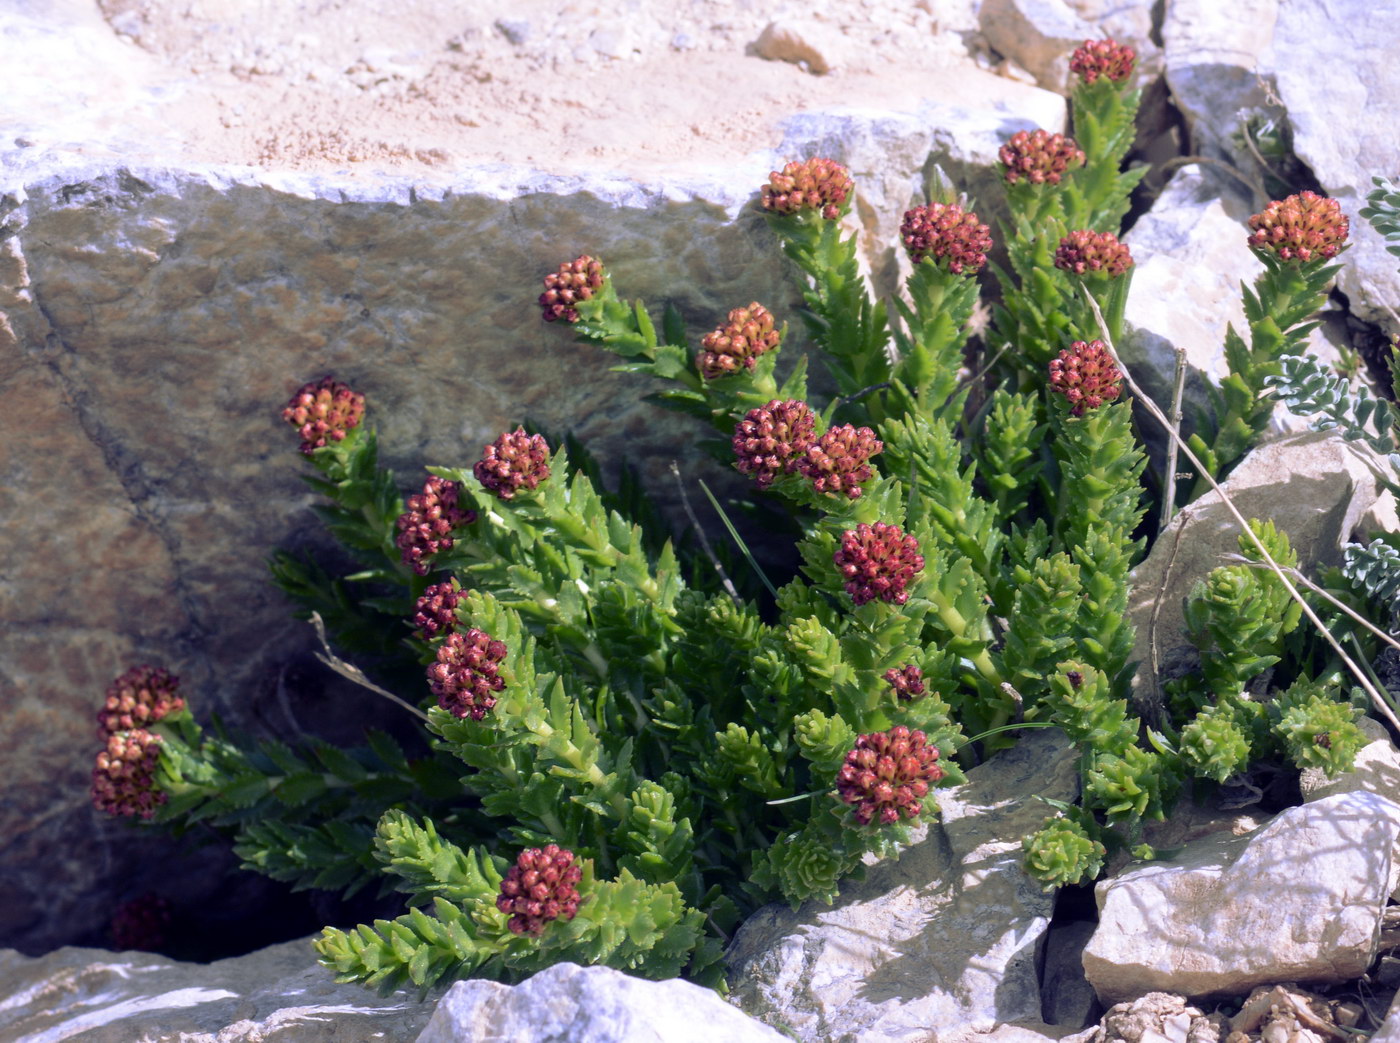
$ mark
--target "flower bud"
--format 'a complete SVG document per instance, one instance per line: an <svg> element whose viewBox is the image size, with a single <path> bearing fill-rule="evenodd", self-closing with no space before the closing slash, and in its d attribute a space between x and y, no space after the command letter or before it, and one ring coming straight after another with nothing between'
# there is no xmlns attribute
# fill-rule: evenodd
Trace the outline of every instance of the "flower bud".
<svg viewBox="0 0 1400 1043"><path fill-rule="evenodd" d="M97 713L98 737L105 740L108 735L137 728L142 728L184 708L185 700L177 694L178 679L163 668L144 665L132 667L113 681L106 691L103 706Z"/></svg>
<svg viewBox="0 0 1400 1043"><path fill-rule="evenodd" d="M98 753L92 776L91 794L95 808L113 815L152 817L157 807L167 802L167 795L156 787L155 775L159 762L159 737L141 728L108 735L105 749Z"/></svg>
<svg viewBox="0 0 1400 1043"><path fill-rule="evenodd" d="M494 693L501 691L506 683L499 675L499 666L508 652L505 644L492 638L480 629L472 628L467 631L449 633L437 651L436 661L427 668L427 675L431 689L438 699L439 707L457 717L480 721L493 709L497 701Z"/></svg>
<svg viewBox="0 0 1400 1043"><path fill-rule="evenodd" d="M770 312L760 304L753 302L748 307L732 309L728 314L728 322L702 338L702 351L697 358L698 367L705 378L711 380L737 372L742 368L753 370L759 356L778 347L782 334L774 328L774 319Z"/></svg>
<svg viewBox="0 0 1400 1043"><path fill-rule="evenodd" d="M801 162L789 162L780 173L774 170L762 190L762 205L765 210L782 215L818 212L824 220L836 220L841 214L854 189L854 184L846 167L829 159L814 158Z"/></svg>
<svg viewBox="0 0 1400 1043"><path fill-rule="evenodd" d="M114 949L118 951L155 951L166 944L168 930L173 917L170 903L164 898L148 892L117 907L109 922L109 934Z"/></svg>
<svg viewBox="0 0 1400 1043"><path fill-rule="evenodd" d="M504 433L484 449L482 458L474 465L473 472L482 486L502 500L510 501L522 487L531 492L550 475L550 449L542 434L528 435L521 426L513 432Z"/></svg>
<svg viewBox="0 0 1400 1043"><path fill-rule="evenodd" d="M878 598L897 605L904 605L910 596L906 588L924 567L924 558L919 554L917 540L911 535L905 535L899 526L878 522L873 525L863 523L843 534L840 548L834 553L834 563L845 580L845 588L858 607Z"/></svg>
<svg viewBox="0 0 1400 1043"><path fill-rule="evenodd" d="M1097 340L1090 342L1076 341L1049 363L1049 380L1051 388L1062 395L1071 403L1073 416L1081 416L1086 409L1096 409L1105 402L1117 399L1121 393L1122 375L1103 342Z"/></svg>
<svg viewBox="0 0 1400 1043"><path fill-rule="evenodd" d="M282 412L282 418L296 428L302 439L299 451L308 456L316 449L344 439L349 431L362 423L365 407L365 396L353 391L346 385L326 376L322 380L306 384L296 392Z"/></svg>
<svg viewBox="0 0 1400 1043"><path fill-rule="evenodd" d="M926 693L926 687L922 678L922 672L920 668L911 664L905 664L901 667L888 669L883 677L900 701L913 701L923 697Z"/></svg>
<svg viewBox="0 0 1400 1043"><path fill-rule="evenodd" d="M781 474L796 471L807 451L815 442L815 417L806 403L798 400L773 400L766 405L749 411L736 427L732 442L737 467L741 472L752 476L759 488L766 488Z"/></svg>
<svg viewBox="0 0 1400 1043"><path fill-rule="evenodd" d="M421 639L427 642L435 637L453 632L457 627L456 608L465 595L456 579L430 585L417 600L413 622Z"/></svg>
<svg viewBox="0 0 1400 1043"><path fill-rule="evenodd" d="M904 215L901 227L901 238L912 261L916 264L930 257L945 270L954 274L974 275L986 264L986 251L991 250L992 242L988 226L980 222L976 214L953 204L935 203L910 209Z"/></svg>
<svg viewBox="0 0 1400 1043"><path fill-rule="evenodd" d="M886 732L861 735L838 771L836 782L838 794L844 802L855 805L853 815L860 824L867 825L877 819L881 825L894 824L899 818L914 819L922 812L922 801L933 784L943 777L944 770L936 763L940 752L927 744L927 736L923 731L897 726Z"/></svg>
<svg viewBox="0 0 1400 1043"><path fill-rule="evenodd" d="M1122 243L1111 233L1098 233L1086 230L1072 231L1060 241L1054 259L1054 267L1078 275L1117 277L1125 274L1134 263L1127 245Z"/></svg>
<svg viewBox="0 0 1400 1043"><path fill-rule="evenodd" d="M1084 84L1091 85L1101 76L1115 83L1122 83L1130 77L1135 66L1136 52L1131 46L1118 43L1110 39L1087 40L1073 52L1070 63L1070 71L1081 78Z"/></svg>
<svg viewBox="0 0 1400 1043"><path fill-rule="evenodd" d="M448 481L436 476L429 476L420 494L408 497L405 510L395 522L399 532L396 540L403 562L421 576L429 572L428 557L453 545L452 531L476 520L476 511L458 506L461 492L460 483Z"/></svg>
<svg viewBox="0 0 1400 1043"><path fill-rule="evenodd" d="M574 305L581 301L589 300L603 287L605 278L602 264L591 256L583 255L573 261L561 263L557 272L547 275L544 279L545 291L539 298L544 321L553 322L562 319L571 324L578 321L579 315Z"/></svg>
<svg viewBox="0 0 1400 1043"><path fill-rule="evenodd" d="M1252 233L1248 238L1248 245L1257 251L1272 253L1281 260L1307 262L1318 258L1329 259L1336 256L1344 246L1349 233L1349 222L1336 199L1322 197L1309 190L1271 203L1260 213L1248 218Z"/></svg>
<svg viewBox="0 0 1400 1043"><path fill-rule="evenodd" d="M811 446L797 463L796 469L809 479L817 493L843 494L850 499L857 499L863 494L862 483L870 479L873 473L868 461L883 450L883 443L876 438L872 429L847 424L829 429Z"/></svg>
<svg viewBox="0 0 1400 1043"><path fill-rule="evenodd" d="M1022 180L1032 184L1058 185L1069 168L1082 166L1086 156L1073 139L1059 133L1051 134L1040 128L1032 132L1022 131L1012 136L999 150L999 157L1004 167L1004 177L1007 184L1015 184Z"/></svg>
<svg viewBox="0 0 1400 1043"><path fill-rule="evenodd" d="M496 904L499 911L510 914L508 926L514 934L538 937L548 922L557 919L571 920L576 916L581 899L577 887L582 877L582 868L571 851L552 844L542 848L524 850L502 880Z"/></svg>

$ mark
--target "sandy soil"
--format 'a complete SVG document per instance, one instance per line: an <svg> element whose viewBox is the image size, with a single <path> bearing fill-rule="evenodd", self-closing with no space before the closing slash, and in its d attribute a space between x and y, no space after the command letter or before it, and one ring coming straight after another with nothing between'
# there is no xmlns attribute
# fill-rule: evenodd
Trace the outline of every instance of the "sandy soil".
<svg viewBox="0 0 1400 1043"><path fill-rule="evenodd" d="M953 92L978 44L972 0L817 0L813 3L701 0L611 0L564 4L535 0L411 0L390 6L361 0L96 0L103 20L145 68L156 70L175 101L162 107L162 117L193 159L297 169L356 167L392 170L496 161L580 167L688 161L720 147L727 157L779 144L778 120L801 110L845 104L891 106L917 94ZM773 21L808 39L816 60L800 63L758 57L754 45Z"/></svg>

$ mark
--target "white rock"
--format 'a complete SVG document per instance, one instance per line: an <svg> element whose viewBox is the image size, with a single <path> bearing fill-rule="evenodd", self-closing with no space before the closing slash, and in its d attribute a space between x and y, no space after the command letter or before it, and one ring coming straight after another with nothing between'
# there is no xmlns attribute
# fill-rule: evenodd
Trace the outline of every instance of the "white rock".
<svg viewBox="0 0 1400 1043"><path fill-rule="evenodd" d="M1400 805L1369 793L1343 794L1284 811L1262 829L1242 839L1213 839L1194 843L1171 860L1144 864L1096 886L1101 921L1083 956L1086 973L1103 1003L1116 1003L1155 990L1195 997L1242 993L1258 985L1286 981L1342 982L1363 974L1374 957L1389 886L1393 848L1400 831Z"/></svg>
<svg viewBox="0 0 1400 1043"><path fill-rule="evenodd" d="M932 1033L987 1032L1000 1022L1040 1022L1036 953L1054 903L1021 869L1021 837L1039 828L1051 812L1030 794L1071 801L1077 792L1076 753L1057 730L1028 733L1017 745L971 771L966 786L937 793L944 820L894 862L875 865L862 882L848 883L833 908L810 902L795 912L785 905L767 905L746 921L726 954L734 998L745 1010L812 1043L838 1038L856 1043L922 1043Z"/></svg>
<svg viewBox="0 0 1400 1043"><path fill-rule="evenodd" d="M411 1040L425 1026L434 1006L402 991L384 999L358 985L335 985L331 972L318 964L308 938L276 945L247 955L206 964L183 963L149 953L64 948L39 958L28 958L12 950L0 950L0 1039L32 1042L77 1038L87 1043L318 1043L345 1040Z"/></svg>
<svg viewBox="0 0 1400 1043"><path fill-rule="evenodd" d="M592 1043L690 1043L780 1043L785 1037L732 1007L711 990L682 980L648 981L605 967L584 967L568 962L555 964L513 987L486 981L457 982L447 991L416 1043L454 1043L465 1040L500 1040L512 1043L554 1043L565 1040Z"/></svg>

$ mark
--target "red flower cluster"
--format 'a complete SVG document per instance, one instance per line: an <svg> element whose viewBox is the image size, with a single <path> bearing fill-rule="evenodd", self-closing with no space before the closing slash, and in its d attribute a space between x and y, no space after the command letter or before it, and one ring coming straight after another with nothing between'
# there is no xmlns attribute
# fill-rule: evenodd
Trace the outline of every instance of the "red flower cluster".
<svg viewBox="0 0 1400 1043"><path fill-rule="evenodd" d="M759 356L778 347L782 334L774 328L774 319L770 312L759 303L753 302L747 307L730 310L726 324L717 328L702 339L702 351L697 358L698 367L705 378L711 380L737 372L742 368L753 370Z"/></svg>
<svg viewBox="0 0 1400 1043"><path fill-rule="evenodd" d="M476 511L458 506L461 492L460 483L448 481L436 476L429 476L420 494L408 497L404 513L399 516L396 523L399 533L396 539L403 562L420 575L427 575L429 568L426 557L453 546L452 531L476 520Z"/></svg>
<svg viewBox="0 0 1400 1043"><path fill-rule="evenodd" d="M873 473L868 461L883 450L883 444L870 428L847 424L829 429L806 452L797 462L796 469L811 481L813 488L819 493L843 494L850 499L857 499L864 493L860 485L871 478Z"/></svg>
<svg viewBox="0 0 1400 1043"><path fill-rule="evenodd" d="M346 385L326 376L321 381L307 383L294 394L282 413L282 418L296 428L302 439L300 451L308 456L316 449L344 439L349 431L361 424L365 409L365 396L353 391Z"/></svg>
<svg viewBox="0 0 1400 1043"><path fill-rule="evenodd" d="M940 752L927 744L927 736L923 731L897 726L886 732L861 735L837 774L837 789L842 801L855 806L853 813L859 824L868 825L877 817L881 825L894 824L901 816L912 820L922 812L921 800L927 795L931 785L943 777L943 769L936 763Z"/></svg>
<svg viewBox="0 0 1400 1043"><path fill-rule="evenodd" d="M952 204L933 203L911 209L904 214L900 230L901 238L912 261L917 264L929 257L953 274L973 275L986 264L986 252L992 248L992 242L988 226L982 223L975 213Z"/></svg>
<svg viewBox="0 0 1400 1043"><path fill-rule="evenodd" d="M1102 341L1096 340L1090 342L1076 341L1049 363L1049 382L1052 389L1061 394L1072 404L1072 415L1081 416L1086 409L1093 409L1120 396L1122 375Z"/></svg>
<svg viewBox="0 0 1400 1043"><path fill-rule="evenodd" d="M588 255L582 255L573 261L562 263L557 272L547 275L544 279L545 291L539 298L544 321L551 322L561 319L569 323L578 322L579 315L574 305L592 298L604 285L604 271L601 262Z"/></svg>
<svg viewBox="0 0 1400 1043"><path fill-rule="evenodd" d="M499 666L507 652L506 646L475 627L465 632L451 632L438 649L436 661L426 669L429 684L441 708L459 718L469 717L479 722L493 709L497 701L494 694L504 689L504 679L499 676Z"/></svg>
<svg viewBox="0 0 1400 1043"><path fill-rule="evenodd" d="M1085 161L1085 155L1074 139L1058 133L1050 134L1041 128L1032 132L1022 131L1012 136L999 150L999 157L1005 168L1004 177L1008 184L1014 184L1023 179L1029 183L1058 185L1069 168L1081 166Z"/></svg>
<svg viewBox="0 0 1400 1043"><path fill-rule="evenodd" d="M1087 40L1072 53L1069 71L1079 76L1086 85L1091 85L1101 76L1115 83L1122 83L1130 77L1135 66L1136 52L1131 46L1117 43L1110 39Z"/></svg>
<svg viewBox="0 0 1400 1043"><path fill-rule="evenodd" d="M576 916L580 902L577 886L582 876L582 868L571 851L551 844L542 849L529 849L522 852L503 878L496 904L499 911L510 914L508 928L517 935L540 936L547 922L557 919L571 920Z"/></svg>
<svg viewBox="0 0 1400 1043"><path fill-rule="evenodd" d="M819 212L822 218L828 220L837 219L854 189L854 184L846 167L829 159L814 158L801 162L789 162L781 172L772 171L762 190L762 205L764 209L784 216L806 212Z"/></svg>
<svg viewBox="0 0 1400 1043"><path fill-rule="evenodd" d="M1252 231L1247 244L1255 250L1273 252L1280 260L1306 262L1319 258L1328 259L1336 256L1344 246L1349 233L1349 222L1336 199L1324 198L1308 190L1270 203L1263 212L1250 217L1248 223Z"/></svg>
<svg viewBox="0 0 1400 1043"><path fill-rule="evenodd" d="M1060 241L1055 254L1054 263L1057 268L1078 275L1104 275L1108 277L1117 277L1125 274L1134 263L1128 247L1122 243L1111 233L1098 233L1086 230L1072 231Z"/></svg>
<svg viewBox="0 0 1400 1043"><path fill-rule="evenodd" d="M522 487L530 492L550 476L550 449L542 434L528 435L521 426L513 432L504 433L484 449L482 458L474 465L473 472L482 486L502 500L510 501Z"/></svg>
<svg viewBox="0 0 1400 1043"><path fill-rule="evenodd" d="M422 640L427 641L441 633L446 634L455 631L457 626L456 607L465 596L456 579L428 586L417 601L413 622Z"/></svg>
<svg viewBox="0 0 1400 1043"><path fill-rule="evenodd" d="M156 788L155 775L159 762L159 737L141 728L109 734L105 749L98 753L92 776L91 794L95 808L113 815L152 817L157 807L165 803L168 795Z"/></svg>
<svg viewBox="0 0 1400 1043"><path fill-rule="evenodd" d="M780 474L793 472L815 441L815 417L806 403L799 400L772 400L765 406L750 410L737 426L732 441L737 467L741 472L752 476L759 488L767 488Z"/></svg>
<svg viewBox="0 0 1400 1043"><path fill-rule="evenodd" d="M168 929L172 920L171 904L165 899L150 892L119 905L109 922L109 935L114 948L118 951L155 951L166 943Z"/></svg>
<svg viewBox="0 0 1400 1043"><path fill-rule="evenodd" d="M878 598L900 606L909 600L907 587L924 565L916 539L895 525L877 522L873 526L865 523L843 533L841 547L834 553L834 563L846 581L845 588L857 607Z"/></svg>
<svg viewBox="0 0 1400 1043"><path fill-rule="evenodd" d="M111 683L106 692L103 707L97 712L98 736L105 740L109 735L155 723L169 714L183 710L186 701L177 693L179 679L164 669L145 665L132 667Z"/></svg>
<svg viewBox="0 0 1400 1043"><path fill-rule="evenodd" d="M900 701L914 701L926 695L926 687L923 681L921 668L910 664L906 664L901 667L888 669L883 677Z"/></svg>

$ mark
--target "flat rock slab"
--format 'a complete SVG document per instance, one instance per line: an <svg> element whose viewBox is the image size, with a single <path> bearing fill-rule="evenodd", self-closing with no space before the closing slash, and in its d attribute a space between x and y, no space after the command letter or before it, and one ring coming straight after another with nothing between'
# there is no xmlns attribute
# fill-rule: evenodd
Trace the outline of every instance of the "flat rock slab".
<svg viewBox="0 0 1400 1043"><path fill-rule="evenodd" d="M1400 823L1400 806L1375 794L1353 791L1283 811L1266 826L1245 838L1211 838L1191 844L1174 859L1140 865L1096 886L1100 924L1084 953L1084 971L1106 1006L1156 991L1196 998L1244 994L1255 986L1283 982L1343 982L1363 975L1375 955Z"/></svg>

